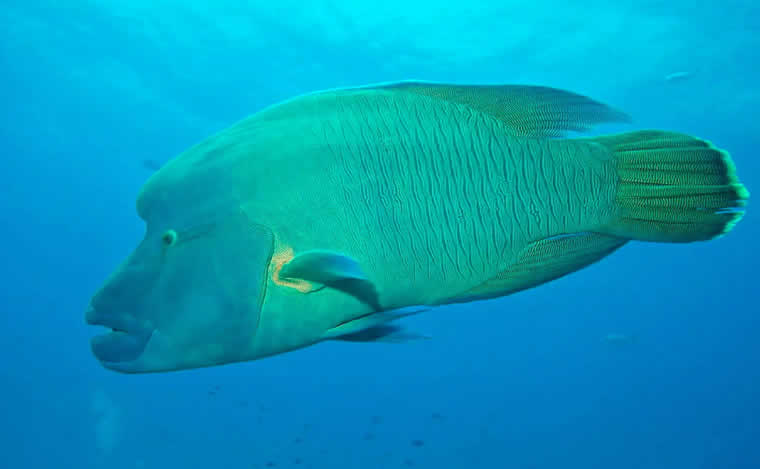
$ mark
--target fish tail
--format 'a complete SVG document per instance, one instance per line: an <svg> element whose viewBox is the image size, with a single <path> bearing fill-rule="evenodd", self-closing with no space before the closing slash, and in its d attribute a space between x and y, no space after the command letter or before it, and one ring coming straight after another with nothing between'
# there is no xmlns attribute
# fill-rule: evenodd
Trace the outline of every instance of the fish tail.
<svg viewBox="0 0 760 469"><path fill-rule="evenodd" d="M593 138L596 142L608 148L612 153L618 176L618 182L612 219L603 227L606 233L637 240L681 243L713 239L729 232L743 216L749 193L737 177L734 164L728 152L718 148L709 142L684 134L660 131L640 131Z"/></svg>

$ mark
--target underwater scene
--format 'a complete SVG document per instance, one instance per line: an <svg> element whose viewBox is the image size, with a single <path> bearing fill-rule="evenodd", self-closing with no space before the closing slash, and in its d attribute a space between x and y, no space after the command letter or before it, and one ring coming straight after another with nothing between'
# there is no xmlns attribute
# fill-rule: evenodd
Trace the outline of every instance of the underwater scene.
<svg viewBox="0 0 760 469"><path fill-rule="evenodd" d="M359 468L672 469L760 469L760 283L758 279L760 222L750 195L760 187L760 66L760 5L753 1L470 1L4 0L0 6L0 194L2 263L0 297L0 467L102 469L337 469Z"/></svg>

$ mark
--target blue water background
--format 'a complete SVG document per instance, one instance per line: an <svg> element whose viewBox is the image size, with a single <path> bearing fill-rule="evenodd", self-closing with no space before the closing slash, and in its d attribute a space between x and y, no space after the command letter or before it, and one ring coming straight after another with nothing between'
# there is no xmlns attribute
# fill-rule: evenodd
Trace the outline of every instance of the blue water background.
<svg viewBox="0 0 760 469"><path fill-rule="evenodd" d="M83 324L83 312L91 294L142 237L143 227L134 210L135 195L150 173L143 160L165 161L206 136L271 103L311 90L411 78L463 83L525 83L551 85L587 94L631 113L635 128L665 128L704 136L730 151L749 190L760 191L760 68L760 9L754 1L630 1L367 2L315 1L248 2L180 0L4 0L0 10L0 468L251 468L255 467L366 468L760 468L760 322L758 318L759 212L752 207L733 233L714 242L683 245L632 244L589 269L547 285L503 299L444 308L406 321L412 329L430 334L434 340L402 345L329 343L262 361L179 373L127 376L103 370L89 352L88 339L96 330ZM614 344L602 339L611 332L636 338L629 344ZM675 72L689 72L687 79L665 80Z"/></svg>

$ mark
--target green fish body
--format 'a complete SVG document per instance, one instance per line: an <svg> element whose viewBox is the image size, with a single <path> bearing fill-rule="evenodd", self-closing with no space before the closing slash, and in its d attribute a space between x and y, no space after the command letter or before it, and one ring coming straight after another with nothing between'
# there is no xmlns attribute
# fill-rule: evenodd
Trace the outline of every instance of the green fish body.
<svg viewBox="0 0 760 469"><path fill-rule="evenodd" d="M748 193L739 182L729 155L706 141L682 134L662 131L643 131L593 138L565 138L566 132L586 130L599 123L628 121L627 115L583 96L551 88L528 86L467 86L404 82L307 94L264 110L207 139L166 164L149 179L138 198L138 212L149 226L145 241L94 297L86 319L94 325L121 324L116 337L95 337L92 350L106 367L128 372L164 371L249 360L299 348L324 340L405 340L416 336L401 331L395 320L440 305L502 296L550 281L594 263L631 240L681 242L707 240L728 232L742 216ZM124 301L125 291L138 295L150 290L146 299Z"/></svg>

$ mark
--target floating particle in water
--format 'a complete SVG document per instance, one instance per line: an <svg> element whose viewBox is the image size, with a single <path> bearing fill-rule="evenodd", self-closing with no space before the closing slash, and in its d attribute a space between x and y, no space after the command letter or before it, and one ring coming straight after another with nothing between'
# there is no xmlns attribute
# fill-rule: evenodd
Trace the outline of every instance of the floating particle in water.
<svg viewBox="0 0 760 469"><path fill-rule="evenodd" d="M409 467L414 466L414 462L412 459L408 458L405 458L403 462L404 466L405 466Z"/></svg>
<svg viewBox="0 0 760 469"><path fill-rule="evenodd" d="M411 441L411 445L415 447L420 447L424 446L424 441L420 439L415 439Z"/></svg>
<svg viewBox="0 0 760 469"><path fill-rule="evenodd" d="M685 71L680 71L672 73L665 76L663 80L671 82L674 81L682 81L691 78L694 74L693 72Z"/></svg>
<svg viewBox="0 0 760 469"><path fill-rule="evenodd" d="M294 463L296 465L300 465L302 463L302 459L300 458L295 458Z"/></svg>
<svg viewBox="0 0 760 469"><path fill-rule="evenodd" d="M434 420L443 420L443 415L437 412L433 412L431 415L431 419Z"/></svg>
<svg viewBox="0 0 760 469"><path fill-rule="evenodd" d="M294 444L299 444L303 442L303 439L300 437L296 437L293 441Z"/></svg>
<svg viewBox="0 0 760 469"><path fill-rule="evenodd" d="M600 340L608 344L620 346L624 345L628 345L636 343L637 339L635 335L620 333L608 333Z"/></svg>
<svg viewBox="0 0 760 469"><path fill-rule="evenodd" d="M265 464L266 467L276 467L277 464L275 462L271 461L267 461Z"/></svg>
<svg viewBox="0 0 760 469"><path fill-rule="evenodd" d="M371 432L365 432L363 435L362 439L366 441L373 440L375 439L375 435Z"/></svg>

